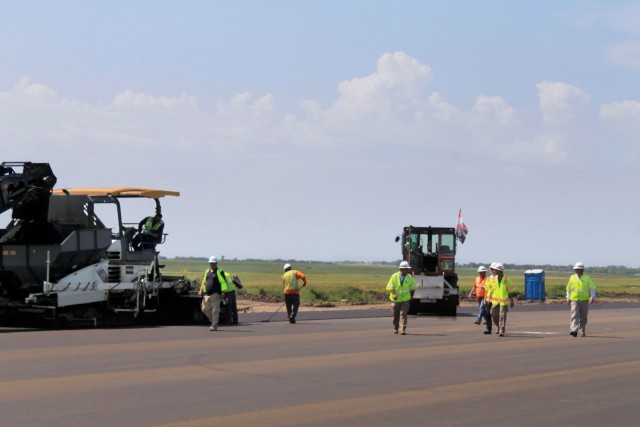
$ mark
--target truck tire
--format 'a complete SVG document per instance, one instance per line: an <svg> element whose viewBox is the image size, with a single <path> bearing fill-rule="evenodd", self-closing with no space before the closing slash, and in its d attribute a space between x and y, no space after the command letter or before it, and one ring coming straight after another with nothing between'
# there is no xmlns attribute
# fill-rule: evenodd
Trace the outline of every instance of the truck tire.
<svg viewBox="0 0 640 427"><path fill-rule="evenodd" d="M418 300L411 299L410 301L410 305L408 313L409 315L413 315L418 314L418 309L420 304Z"/></svg>
<svg viewBox="0 0 640 427"><path fill-rule="evenodd" d="M458 297L459 296L454 296L456 297L450 297L449 300L444 303L443 302L442 308L442 312L441 310L442 315L455 317L457 315Z"/></svg>

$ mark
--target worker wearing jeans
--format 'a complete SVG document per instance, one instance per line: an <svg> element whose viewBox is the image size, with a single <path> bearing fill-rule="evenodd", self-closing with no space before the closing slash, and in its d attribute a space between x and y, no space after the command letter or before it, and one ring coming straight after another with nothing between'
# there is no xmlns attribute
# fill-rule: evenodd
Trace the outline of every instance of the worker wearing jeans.
<svg viewBox="0 0 640 427"><path fill-rule="evenodd" d="M485 299L485 290L486 274L487 270L485 266L480 266L477 271L478 275L475 280L472 288L468 296L471 299L474 294L478 303L479 309L478 315L476 317L475 324L480 325L483 316Z"/></svg>

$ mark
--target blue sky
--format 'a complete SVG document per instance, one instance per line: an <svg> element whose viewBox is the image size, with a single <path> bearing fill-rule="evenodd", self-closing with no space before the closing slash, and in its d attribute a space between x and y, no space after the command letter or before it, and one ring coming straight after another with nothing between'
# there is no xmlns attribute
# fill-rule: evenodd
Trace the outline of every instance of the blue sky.
<svg viewBox="0 0 640 427"><path fill-rule="evenodd" d="M24 2L0 1L0 138L4 161L31 160L51 163L60 186L143 186L181 191L181 198L163 201L169 239L161 251L168 256L225 256L231 258L289 258L323 260L395 260L401 256L393 237L406 225L454 226L459 208L471 233L458 254L459 261L534 263L640 266L635 245L640 233L636 192L640 178L640 2L387 1L198 1Z"/></svg>

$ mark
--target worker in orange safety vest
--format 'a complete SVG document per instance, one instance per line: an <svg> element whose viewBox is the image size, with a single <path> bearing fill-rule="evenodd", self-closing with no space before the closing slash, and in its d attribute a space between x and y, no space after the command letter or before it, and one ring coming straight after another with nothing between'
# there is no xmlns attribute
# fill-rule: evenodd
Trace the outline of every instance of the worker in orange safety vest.
<svg viewBox="0 0 640 427"><path fill-rule="evenodd" d="M485 295L486 291L485 290L486 275L487 269L482 265L477 269L478 275L475 279L474 283L468 296L471 300L474 294L479 307L479 312L474 323L480 326L482 317Z"/></svg>

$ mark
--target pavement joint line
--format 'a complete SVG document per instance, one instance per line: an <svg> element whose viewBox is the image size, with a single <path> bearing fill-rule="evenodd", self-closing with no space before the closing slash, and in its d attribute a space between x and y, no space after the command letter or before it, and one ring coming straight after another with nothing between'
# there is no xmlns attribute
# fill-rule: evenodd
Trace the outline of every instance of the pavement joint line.
<svg viewBox="0 0 640 427"><path fill-rule="evenodd" d="M558 333L554 332L550 332L532 331L517 331L517 333L522 334L542 335L558 335Z"/></svg>

